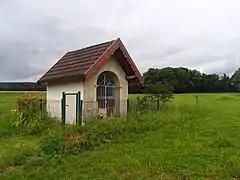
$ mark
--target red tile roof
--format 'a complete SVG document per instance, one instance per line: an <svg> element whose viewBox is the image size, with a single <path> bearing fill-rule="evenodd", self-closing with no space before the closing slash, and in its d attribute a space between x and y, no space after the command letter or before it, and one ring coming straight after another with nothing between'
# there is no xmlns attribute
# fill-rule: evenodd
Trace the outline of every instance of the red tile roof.
<svg viewBox="0 0 240 180"><path fill-rule="evenodd" d="M81 49L73 51L67 53L48 71L38 80L39 83L46 82L54 80L78 75L82 75L86 80L99 70L101 66L106 60L110 58L111 55L115 55L119 63L125 72L127 76L135 75L141 84L144 82L140 73L136 67L127 51L120 39L116 39L118 40L114 40L91 46Z"/></svg>

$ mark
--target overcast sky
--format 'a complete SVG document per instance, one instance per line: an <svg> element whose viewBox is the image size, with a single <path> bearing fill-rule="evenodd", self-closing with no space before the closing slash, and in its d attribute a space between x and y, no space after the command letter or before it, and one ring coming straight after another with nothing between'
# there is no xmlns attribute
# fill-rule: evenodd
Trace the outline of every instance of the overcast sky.
<svg viewBox="0 0 240 180"><path fill-rule="evenodd" d="M32 0L0 0L0 76L0 81L35 81L59 59L68 51L81 48L92 44L110 40L120 37L125 45L140 71L143 72L152 67L156 67L161 68L169 66L176 67L180 66L197 69L206 73L231 73L240 67L240 0L113 0Z"/></svg>

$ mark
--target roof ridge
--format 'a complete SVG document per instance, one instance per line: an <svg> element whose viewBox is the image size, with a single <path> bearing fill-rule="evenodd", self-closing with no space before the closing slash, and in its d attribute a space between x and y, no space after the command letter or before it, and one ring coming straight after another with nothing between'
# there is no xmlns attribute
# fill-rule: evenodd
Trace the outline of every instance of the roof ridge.
<svg viewBox="0 0 240 180"><path fill-rule="evenodd" d="M143 82L140 73L134 64L131 58L123 44L120 38L116 38L118 39L100 43L67 53L50 68L38 81L38 83L51 81L63 78L67 78L75 76L78 77L82 76L86 80L98 70L102 65L105 62L118 50L123 54L120 55L118 60L121 65L121 68L125 71L126 75L130 75L135 74L141 83ZM121 63L122 60L127 62L124 62ZM114 54L117 56L118 53ZM129 67L124 67L127 65Z"/></svg>
<svg viewBox="0 0 240 180"><path fill-rule="evenodd" d="M117 39L113 39L115 40L110 40L105 42L99 43L97 43L93 45L86 46L82 48L74 50L68 51L68 53L76 52L79 51L84 50L90 48L94 48L92 47L98 46L109 43L111 43L111 44L115 42Z"/></svg>

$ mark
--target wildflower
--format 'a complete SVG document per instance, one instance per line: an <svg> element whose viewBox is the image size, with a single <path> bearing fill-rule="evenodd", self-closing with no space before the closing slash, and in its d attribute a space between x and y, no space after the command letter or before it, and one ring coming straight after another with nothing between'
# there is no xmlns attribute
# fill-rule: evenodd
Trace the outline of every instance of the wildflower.
<svg viewBox="0 0 240 180"><path fill-rule="evenodd" d="M27 99L29 100L34 98L35 97L31 95L29 94L28 93Z"/></svg>
<svg viewBox="0 0 240 180"><path fill-rule="evenodd" d="M46 105L46 100L43 100L42 103L44 105Z"/></svg>

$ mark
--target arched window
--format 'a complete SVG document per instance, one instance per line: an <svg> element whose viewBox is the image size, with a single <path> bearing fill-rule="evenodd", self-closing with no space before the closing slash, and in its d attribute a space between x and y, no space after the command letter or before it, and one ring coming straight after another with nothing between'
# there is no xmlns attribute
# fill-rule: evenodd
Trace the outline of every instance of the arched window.
<svg viewBox="0 0 240 180"><path fill-rule="evenodd" d="M114 86L115 84L113 77L112 78L111 74L104 73L102 74L98 77L97 85L100 86Z"/></svg>
<svg viewBox="0 0 240 180"><path fill-rule="evenodd" d="M103 73L98 77L97 84L97 95L98 107L101 108L107 108L109 106L113 106L115 101L114 102L115 94L115 83L113 75L110 73Z"/></svg>

